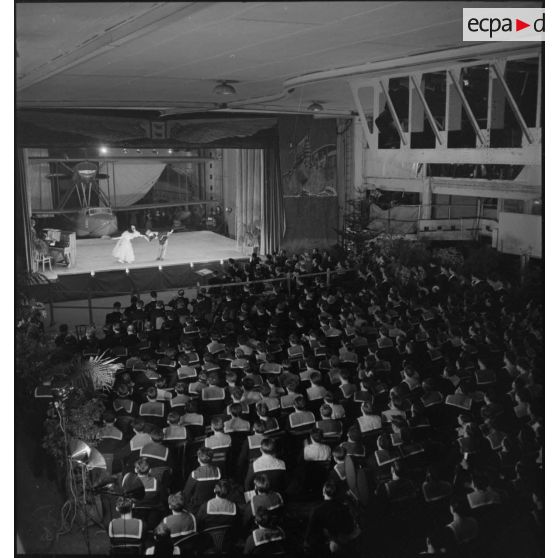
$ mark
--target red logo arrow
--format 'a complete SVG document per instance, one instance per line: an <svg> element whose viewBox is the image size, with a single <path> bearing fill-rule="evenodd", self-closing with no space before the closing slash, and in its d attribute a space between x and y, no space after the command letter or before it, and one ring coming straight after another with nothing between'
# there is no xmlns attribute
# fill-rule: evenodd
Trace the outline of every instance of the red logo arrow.
<svg viewBox="0 0 558 558"><path fill-rule="evenodd" d="M519 31L520 31L530 26L531 25L521 20L516 18L516 32Z"/></svg>

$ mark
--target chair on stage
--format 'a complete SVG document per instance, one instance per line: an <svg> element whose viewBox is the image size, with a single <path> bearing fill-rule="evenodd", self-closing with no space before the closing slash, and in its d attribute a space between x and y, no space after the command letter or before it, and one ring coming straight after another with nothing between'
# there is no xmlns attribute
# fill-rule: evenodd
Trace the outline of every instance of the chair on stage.
<svg viewBox="0 0 558 558"><path fill-rule="evenodd" d="M46 256L36 252L34 256L34 261L37 272L39 269L39 265L43 266L42 267L42 271L45 272L45 264L48 264L49 270L52 271L52 259L50 256Z"/></svg>

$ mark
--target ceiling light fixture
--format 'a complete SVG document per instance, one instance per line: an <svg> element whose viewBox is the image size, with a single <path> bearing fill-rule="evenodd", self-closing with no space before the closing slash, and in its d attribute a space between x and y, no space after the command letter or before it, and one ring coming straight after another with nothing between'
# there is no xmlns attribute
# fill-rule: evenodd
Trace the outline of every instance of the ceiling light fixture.
<svg viewBox="0 0 558 558"><path fill-rule="evenodd" d="M213 94L220 95L234 95L237 93L234 87L231 85L226 81L220 81L218 85L213 89Z"/></svg>
<svg viewBox="0 0 558 558"><path fill-rule="evenodd" d="M313 101L307 108L308 111L315 112L322 112L324 109L323 105L319 102L315 101Z"/></svg>

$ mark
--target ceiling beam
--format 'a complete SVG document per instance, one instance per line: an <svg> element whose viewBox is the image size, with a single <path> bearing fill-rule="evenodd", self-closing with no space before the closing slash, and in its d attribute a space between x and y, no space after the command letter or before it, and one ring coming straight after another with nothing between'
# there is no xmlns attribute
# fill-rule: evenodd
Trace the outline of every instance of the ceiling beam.
<svg viewBox="0 0 558 558"><path fill-rule="evenodd" d="M542 145L534 143L524 147L504 148L461 148L411 149L378 149L374 151L373 156L367 156L368 174L372 176L373 170L395 164L404 167L410 163L469 164L494 164L517 165L540 165L542 158Z"/></svg>
<svg viewBox="0 0 558 558"><path fill-rule="evenodd" d="M185 3L163 2L154 5L150 10L133 19L113 28L78 46L73 50L62 55L23 75L18 81L16 87L18 91L22 91L81 63L85 62L132 40L154 31L176 21L204 10L216 3L212 2L201 2Z"/></svg>
<svg viewBox="0 0 558 558"><path fill-rule="evenodd" d="M411 73L442 70L446 69L449 63L457 63L461 66L473 66L482 63L483 58L493 57L499 55L505 56L508 60L514 57L523 58L530 56L538 56L542 47L529 47L506 46L501 43L490 43L443 50L399 58L345 67L308 74L286 80L283 85L286 89L293 88L338 78L360 77L364 78L377 77L388 74L392 77L407 75ZM480 59L466 62L459 61L474 58Z"/></svg>

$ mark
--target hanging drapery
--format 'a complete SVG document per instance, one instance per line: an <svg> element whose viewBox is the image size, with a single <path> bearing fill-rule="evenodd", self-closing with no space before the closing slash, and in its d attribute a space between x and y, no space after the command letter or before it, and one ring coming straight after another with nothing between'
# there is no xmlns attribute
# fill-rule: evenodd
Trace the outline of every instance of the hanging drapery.
<svg viewBox="0 0 558 558"><path fill-rule="evenodd" d="M263 188L261 246L261 253L271 253L279 249L286 230L286 224L281 177L278 142L274 140L269 147L264 150L264 167L265 171L264 175Z"/></svg>
<svg viewBox="0 0 558 558"><path fill-rule="evenodd" d="M29 196L28 180L26 173L26 168L29 168L24 150L18 149L16 155L15 181L16 191L15 202L16 212L15 227L16 261L18 270L33 271L33 257L31 211Z"/></svg>
<svg viewBox="0 0 558 558"><path fill-rule="evenodd" d="M160 163L153 161L135 161L132 163L125 163L117 162L113 166L109 166L109 172L111 188L110 195L111 204L117 207L127 207L134 204L146 195L158 180L166 166L164 163ZM101 185L101 189L105 190L106 186Z"/></svg>
<svg viewBox="0 0 558 558"><path fill-rule="evenodd" d="M222 170L223 198L224 214L226 222L226 228L230 237L237 239L236 222L237 224L236 194L238 185L237 180L236 163L238 158L237 149L222 149Z"/></svg>
<svg viewBox="0 0 558 558"><path fill-rule="evenodd" d="M251 254L256 247L260 245L260 237L262 217L262 211L263 167L263 151L259 149L235 149L232 155L235 160L234 181L236 185L236 238L238 248L245 254Z"/></svg>
<svg viewBox="0 0 558 558"><path fill-rule="evenodd" d="M33 162L27 166L27 178L28 190L30 194L31 206L34 210L46 210L53 209L52 188L52 179L46 178L50 173L50 165L46 162ZM25 149L27 157L48 157L48 150L39 148Z"/></svg>

